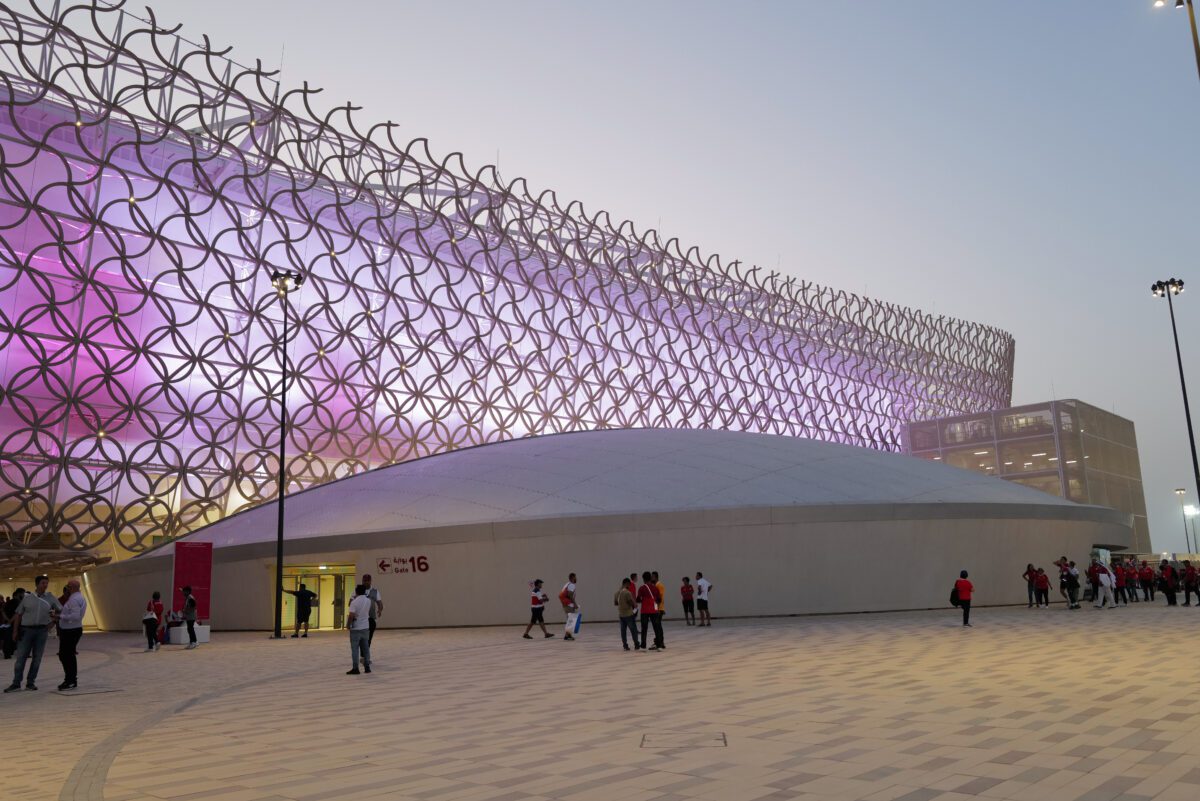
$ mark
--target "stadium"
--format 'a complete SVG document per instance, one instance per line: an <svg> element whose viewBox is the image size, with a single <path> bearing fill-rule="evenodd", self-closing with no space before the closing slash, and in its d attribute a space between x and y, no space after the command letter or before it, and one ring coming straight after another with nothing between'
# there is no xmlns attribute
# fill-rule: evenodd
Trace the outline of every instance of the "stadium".
<svg viewBox="0 0 1200 801"><path fill-rule="evenodd" d="M326 491L396 477L464 449L514 454L512 441L575 432L615 435L634 430L738 433L873 451L896 451L905 422L998 409L1011 401L1013 337L989 326L929 314L727 262L516 180L505 181L492 166L471 171L460 154L437 158L423 139L405 141L394 123L365 124L349 105L318 110L315 89L281 87L271 72L237 64L218 51L115 7L99 5L5 14L0 52L0 352L0 527L4 562L14 568L51 565L64 572L148 552L211 526L241 525L281 491L336 503ZM1098 531L1094 543L1121 539ZM650 508L683 513L664 501Z"/></svg>

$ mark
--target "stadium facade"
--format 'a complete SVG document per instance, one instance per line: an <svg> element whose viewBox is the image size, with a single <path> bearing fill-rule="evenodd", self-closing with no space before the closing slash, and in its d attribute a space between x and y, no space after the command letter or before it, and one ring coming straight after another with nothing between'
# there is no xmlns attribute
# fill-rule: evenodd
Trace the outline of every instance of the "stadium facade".
<svg viewBox="0 0 1200 801"><path fill-rule="evenodd" d="M516 181L504 182L491 166L472 172L458 154L436 159L422 138L404 143L392 122L363 127L349 105L318 112L314 89L282 89L269 71L240 66L210 47L106 5L36 5L22 14L7 7L0 21L0 539L11 554L126 554L147 548L276 497L282 358L295 378L285 388L288 492L462 447L550 433L631 428L729 429L898 451L904 422L988 411L1010 404L1014 344L1002 330L879 302L710 257ZM281 299L268 278L277 269L304 275L303 287Z"/></svg>

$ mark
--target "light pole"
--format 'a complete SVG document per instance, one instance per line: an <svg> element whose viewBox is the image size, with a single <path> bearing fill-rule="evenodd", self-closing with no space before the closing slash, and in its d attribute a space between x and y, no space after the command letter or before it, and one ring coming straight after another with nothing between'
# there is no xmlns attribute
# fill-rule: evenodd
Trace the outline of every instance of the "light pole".
<svg viewBox="0 0 1200 801"><path fill-rule="evenodd" d="M1196 530L1195 517L1200 515L1200 508L1193 505L1185 505L1184 512L1185 517L1191 520L1191 528L1193 548L1200 550L1200 541L1197 540L1197 534Z"/></svg>
<svg viewBox="0 0 1200 801"><path fill-rule="evenodd" d="M1184 503L1184 498L1186 494L1186 489L1182 488L1177 488L1173 491L1177 496L1180 506L1184 532L1185 536L1185 546L1190 554L1192 547L1189 536L1187 521L1187 515Z"/></svg>
<svg viewBox="0 0 1200 801"><path fill-rule="evenodd" d="M1198 77L1200 77L1200 36L1198 36L1193 0L1175 0L1175 9L1187 8L1197 66ZM1154 7L1163 7L1165 4L1165 0L1155 0Z"/></svg>
<svg viewBox="0 0 1200 801"><path fill-rule="evenodd" d="M1181 294L1184 290L1184 283L1182 279L1171 278L1166 281L1157 281L1151 286L1152 294L1156 297L1167 297L1171 322L1182 394L1194 475L1194 481L1198 499L1200 497L1200 460L1197 456L1196 445L1189 404L1179 343L1173 308L1173 297Z"/></svg>
<svg viewBox="0 0 1200 801"><path fill-rule="evenodd" d="M275 289L279 298L283 313L282 336L280 343L280 355L281 375L279 405L280 415L279 458L277 484L278 498L274 623L273 639L282 639L282 607L284 512L286 481L285 450L286 445L287 421L286 393L289 375L287 353L289 308L287 298L289 292L298 289L304 282L304 275L298 271L274 270L270 276L272 285Z"/></svg>

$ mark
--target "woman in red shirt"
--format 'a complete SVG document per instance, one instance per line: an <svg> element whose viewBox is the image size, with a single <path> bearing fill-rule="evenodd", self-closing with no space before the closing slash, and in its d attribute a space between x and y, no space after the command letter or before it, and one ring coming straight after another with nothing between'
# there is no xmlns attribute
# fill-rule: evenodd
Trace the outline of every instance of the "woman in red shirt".
<svg viewBox="0 0 1200 801"><path fill-rule="evenodd" d="M971 601L973 589L973 585L968 579L968 573L965 569L960 572L960 577L955 583L959 605L962 610L964 627L971 627L969 620Z"/></svg>
<svg viewBox="0 0 1200 801"><path fill-rule="evenodd" d="M652 581L652 576L650 572L643 572L643 584L638 587L636 599L639 604L642 618L641 623L641 650L662 650L663 636L661 621L657 613L659 600L656 589ZM648 629L650 625L654 626L655 642L653 647L648 647L647 643Z"/></svg>
<svg viewBox="0 0 1200 801"><path fill-rule="evenodd" d="M146 652L157 650L159 646L158 633L161 627L164 610L164 606L161 601L161 594L155 590L147 604L143 619L143 624L147 643Z"/></svg>

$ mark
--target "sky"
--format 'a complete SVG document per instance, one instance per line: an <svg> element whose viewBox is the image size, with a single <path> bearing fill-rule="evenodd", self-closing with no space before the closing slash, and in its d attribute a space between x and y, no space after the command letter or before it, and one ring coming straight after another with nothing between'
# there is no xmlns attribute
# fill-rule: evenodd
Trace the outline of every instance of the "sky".
<svg viewBox="0 0 1200 801"><path fill-rule="evenodd" d="M1136 423L1151 533L1156 550L1184 551L1183 523L1174 487L1186 487L1188 503L1197 503L1166 302L1150 297L1151 282L1175 276L1190 282L1176 308L1185 369L1192 378L1195 419L1200 423L1200 271L1192 269L1200 230L1200 161L1192 144L1200 127L1200 87L1185 13L1144 0L1008 0L1002 3L867 0L768 2L366 2L148 1L162 24L182 23L181 36L198 41L204 33L240 62L280 68L285 89L309 81L325 108L352 102L365 123L394 120L399 141L426 136L435 154L462 152L470 169L497 162L506 181L521 175L533 189L554 189L563 205L573 199L710 253L892 302L1001 327L1017 339L1013 404L1074 397L1132 419Z"/></svg>

